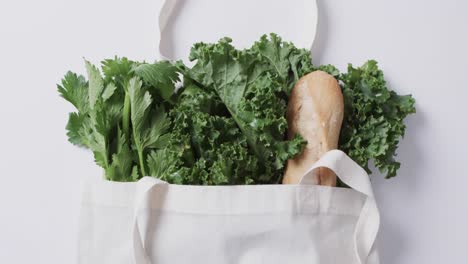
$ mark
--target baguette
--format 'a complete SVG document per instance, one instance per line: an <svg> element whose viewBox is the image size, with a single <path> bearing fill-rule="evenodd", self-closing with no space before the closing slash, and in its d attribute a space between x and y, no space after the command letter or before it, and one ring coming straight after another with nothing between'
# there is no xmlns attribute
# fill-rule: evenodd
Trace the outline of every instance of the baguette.
<svg viewBox="0 0 468 264"><path fill-rule="evenodd" d="M337 148L340 131L343 119L344 107L342 92L337 80L329 74L322 71L315 71L304 76L298 80L293 89L289 100L287 112L288 130L288 137L292 138L297 132L307 141L307 145L303 151L292 159L288 160L282 184L297 184L306 171L314 163L327 151ZM319 168L317 172L316 184L330 186L336 186L336 175L330 170L326 168Z"/></svg>

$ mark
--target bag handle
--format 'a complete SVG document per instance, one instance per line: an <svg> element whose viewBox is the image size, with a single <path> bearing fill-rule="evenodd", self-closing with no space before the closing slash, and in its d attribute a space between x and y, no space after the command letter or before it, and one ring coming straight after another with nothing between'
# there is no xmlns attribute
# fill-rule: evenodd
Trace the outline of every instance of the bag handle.
<svg viewBox="0 0 468 264"><path fill-rule="evenodd" d="M151 264L151 260L147 254L145 244L142 236L140 232L138 212L144 208L150 207L151 203L151 192L156 186L167 185L167 182L157 179L153 177L143 177L137 182L136 187L136 196L134 202L134 208L133 223L134 223L132 231L133 235L133 258L135 264Z"/></svg>
<svg viewBox="0 0 468 264"><path fill-rule="evenodd" d="M369 177L365 170L355 162L342 151L338 150L331 150L324 154L304 175L301 179L299 184L312 184L317 181L315 172L317 168L324 167L328 168L334 172L338 178L353 189L365 195L366 199L358 219L354 232L355 247L354 249L356 256L361 264L365 264L373 247L378 231L380 223L380 218L379 211L377 207Z"/></svg>
<svg viewBox="0 0 468 264"><path fill-rule="evenodd" d="M161 2L158 17L158 29L157 27L159 37L157 40L157 60L170 60L175 59L168 56L163 51L161 45L163 38L166 38L165 30L170 19L176 7L179 0L160 0ZM318 16L318 8L315 0L305 0L303 4L303 9L308 10L313 13L313 15L317 20L310 21L308 27L313 27L313 34L307 36L307 38L303 44L308 45L308 49L311 50L315 39ZM268 33L267 31L262 33Z"/></svg>
<svg viewBox="0 0 468 264"><path fill-rule="evenodd" d="M158 19L158 33L159 37L157 41L157 48L158 50L157 55L158 55L157 59L160 60L170 60L170 58L169 58L162 53L161 45L162 41L162 38L166 36L165 35L164 32L171 16L174 10L178 0L161 0L161 6L159 10Z"/></svg>

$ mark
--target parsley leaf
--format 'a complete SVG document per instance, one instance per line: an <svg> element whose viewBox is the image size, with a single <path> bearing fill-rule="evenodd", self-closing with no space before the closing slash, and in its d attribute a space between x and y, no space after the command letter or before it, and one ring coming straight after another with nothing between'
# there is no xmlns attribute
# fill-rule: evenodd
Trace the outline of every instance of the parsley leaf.
<svg viewBox="0 0 468 264"><path fill-rule="evenodd" d="M173 84L180 80L175 66L170 63L166 61L156 63L152 64L141 64L137 66L133 69L136 75L140 77L144 82L152 86L156 93L160 96L166 101L173 102L171 98L174 92L175 86Z"/></svg>

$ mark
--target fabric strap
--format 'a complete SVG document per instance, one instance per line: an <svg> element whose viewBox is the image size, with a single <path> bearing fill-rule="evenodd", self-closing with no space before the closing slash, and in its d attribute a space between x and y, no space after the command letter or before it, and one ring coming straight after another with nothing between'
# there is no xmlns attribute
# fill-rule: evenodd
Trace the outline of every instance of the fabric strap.
<svg viewBox="0 0 468 264"><path fill-rule="evenodd" d="M164 38L168 35L165 31L169 21L174 12L174 10L178 7L177 4L179 0L160 0L161 2L158 17L158 29L157 27L159 37L157 40L157 60L168 60L181 59L179 58L171 58L170 55L166 54L162 48L161 44ZM315 0L306 0L303 4L303 9L315 13L313 17L318 17L318 12ZM305 37L303 47L311 49L316 36L314 28L314 34L307 35L301 37ZM316 27L316 21L310 24L312 25L307 25L307 27Z"/></svg>
<svg viewBox="0 0 468 264"><path fill-rule="evenodd" d="M163 53L161 47L162 37L163 39L165 29L173 12L178 0L161 0L161 6L159 11L158 20L158 31L159 37L157 41L157 46L158 52L157 51L158 58L156 59L161 60L170 60L170 58L164 54Z"/></svg>
<svg viewBox="0 0 468 264"><path fill-rule="evenodd" d="M379 213L372 189L369 177L366 171L343 152L339 150L331 150L323 155L305 174L301 179L300 184L312 184L317 181L315 172L317 168L324 167L328 168L334 172L340 180L353 189L365 195L366 199L360 214L354 231L355 249L355 254L361 264L366 264L367 260L375 242L380 223L380 217Z"/></svg>
<svg viewBox="0 0 468 264"><path fill-rule="evenodd" d="M140 225L138 215L139 211L145 208L149 208L151 203L150 199L151 195L151 191L158 186L162 185L166 185L167 183L158 179L151 177L144 177L138 181L135 193L136 193L134 208L133 227L133 248L134 258L135 264L151 264L151 260L149 258L146 250L144 241L140 231Z"/></svg>

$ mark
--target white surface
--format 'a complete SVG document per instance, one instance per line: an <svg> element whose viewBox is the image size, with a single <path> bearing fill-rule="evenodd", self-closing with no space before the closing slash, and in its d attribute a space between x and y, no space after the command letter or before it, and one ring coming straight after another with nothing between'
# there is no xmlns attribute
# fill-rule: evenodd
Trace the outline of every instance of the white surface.
<svg viewBox="0 0 468 264"><path fill-rule="evenodd" d="M313 50L316 63L332 63L344 68L347 62L360 64L370 57L379 61L391 86L400 93L412 93L417 99L418 114L408 119L408 131L399 151L399 158L403 163L398 177L386 182L376 174L373 179L383 221L380 239L382 263L415 264L466 263L465 248L468 243L468 174L465 167L468 163L466 134L468 129L467 118L468 113L466 76L468 56L468 2L452 0L444 1L423 1L319 0L320 13L317 40ZM90 154L67 143L64 129L67 113L73 108L57 96L55 85L67 69L84 73L82 55L94 62L117 54L150 61L156 57L156 13L157 1L83 1L43 0L45 1L0 1L0 141L0 263L72 263L76 257L76 235L81 181L86 174L101 174Z"/></svg>

